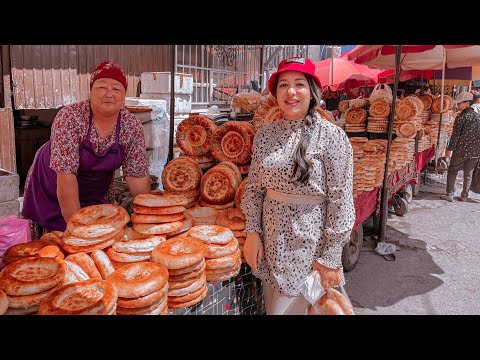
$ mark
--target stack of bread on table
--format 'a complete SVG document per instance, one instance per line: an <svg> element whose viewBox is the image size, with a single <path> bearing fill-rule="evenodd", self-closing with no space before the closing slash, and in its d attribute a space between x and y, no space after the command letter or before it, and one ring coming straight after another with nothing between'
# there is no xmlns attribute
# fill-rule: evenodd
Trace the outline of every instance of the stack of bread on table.
<svg viewBox="0 0 480 360"><path fill-rule="evenodd" d="M69 253L74 253L83 252L88 253L98 249L104 249L112 245L123 237L125 230L125 225L130 221L130 217L128 213L123 207L113 204L102 204L84 207L75 212L70 218L67 224L66 230L62 237L63 245L63 249Z"/></svg>
<svg viewBox="0 0 480 360"><path fill-rule="evenodd" d="M398 137L392 140L389 160L389 174L394 170L390 170L392 167L395 170L398 170L405 166L408 163L413 161L415 153L415 139Z"/></svg>
<svg viewBox="0 0 480 360"><path fill-rule="evenodd" d="M167 303L169 308L182 308L195 305L200 302L205 298L207 291L206 265L205 258L206 247L202 241L186 235L171 238L157 246L153 251L151 261L160 264L168 269L168 286Z"/></svg>
<svg viewBox="0 0 480 360"><path fill-rule="evenodd" d="M6 266L0 273L0 289L7 296L0 296L3 300L0 301L0 308L4 308L5 315L23 315L37 313L40 305L52 292L63 286L66 272L66 265L63 260L49 257L34 256L15 260ZM7 309L5 309L5 303L7 303Z"/></svg>
<svg viewBox="0 0 480 360"><path fill-rule="evenodd" d="M202 241L205 245L205 261L206 267L205 272L207 281L225 281L235 276L239 273L241 264L241 256L238 242L231 230L223 226L215 225L197 225L188 231L187 237Z"/></svg>
<svg viewBox="0 0 480 360"><path fill-rule="evenodd" d="M363 191L371 191L375 187L380 187L383 181L384 169L386 158L386 152L387 140L381 139L375 139L369 140L365 137L350 137L349 139L352 145L354 162L353 183L353 197L355 198L360 195Z"/></svg>
<svg viewBox="0 0 480 360"><path fill-rule="evenodd" d="M107 278L107 281L114 285L118 293L116 312L119 315L168 315L167 296L169 289L168 279L169 275L167 268L161 264L153 262L147 262L143 261L126 265L118 269Z"/></svg>
<svg viewBox="0 0 480 360"><path fill-rule="evenodd" d="M391 103L387 99L383 98L379 98L377 99L370 99L369 109L368 109L370 116L368 117L367 128L367 132L378 133L388 133L388 119L391 109Z"/></svg>
<svg viewBox="0 0 480 360"><path fill-rule="evenodd" d="M365 108L368 104L368 100L364 99L353 99L349 101L349 106L343 115L346 122L344 128L345 132L362 132L366 131L367 112Z"/></svg>

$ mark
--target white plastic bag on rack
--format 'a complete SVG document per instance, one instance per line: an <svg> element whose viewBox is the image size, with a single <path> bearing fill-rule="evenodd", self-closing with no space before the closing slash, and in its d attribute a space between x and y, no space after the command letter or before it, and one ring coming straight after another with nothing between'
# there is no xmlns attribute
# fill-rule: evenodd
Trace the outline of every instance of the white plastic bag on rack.
<svg viewBox="0 0 480 360"><path fill-rule="evenodd" d="M151 127L150 129L150 134L146 134L149 138L152 147L147 150L147 154L149 163L149 174L161 179L162 172L168 158L170 123L168 114L166 113L164 109L159 107L153 110L159 113L158 115L152 119L151 124L146 124Z"/></svg>

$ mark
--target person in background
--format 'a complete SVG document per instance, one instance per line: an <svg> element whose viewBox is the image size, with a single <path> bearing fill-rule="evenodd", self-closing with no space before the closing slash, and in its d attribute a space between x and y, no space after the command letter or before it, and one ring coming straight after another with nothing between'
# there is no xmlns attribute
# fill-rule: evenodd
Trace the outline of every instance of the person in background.
<svg viewBox="0 0 480 360"><path fill-rule="evenodd" d="M480 156L480 115L470 106L474 96L469 92L462 92L455 98L455 103L461 112L456 117L451 138L445 152L445 158L451 157L448 169L446 191L446 195L442 195L441 199L452 202L454 197L456 178L459 170L463 170L464 175L463 190L459 199L461 201L467 201L472 178L472 174Z"/></svg>
<svg viewBox="0 0 480 360"><path fill-rule="evenodd" d="M341 259L343 247L349 240L355 218L352 190L353 186L353 151L347 136L343 130L322 118L315 109L320 102L320 81L315 74L315 65L307 58L289 58L281 61L276 72L272 74L268 82L269 90L276 98L284 118L262 126L257 132L254 139L251 167L241 206L246 218L246 241L244 245L244 257L254 274L262 280L267 314L305 314L309 303L298 290L306 276L314 269L320 272L324 289L344 284L343 272Z"/></svg>
<svg viewBox="0 0 480 360"><path fill-rule="evenodd" d="M478 114L480 114L480 93L475 93L477 94L473 94L473 102L471 106L472 109Z"/></svg>
<svg viewBox="0 0 480 360"><path fill-rule="evenodd" d="M114 202L113 182L115 170L121 167L130 191L133 197L139 194L150 192L150 181L143 126L139 120L124 108L127 85L127 79L121 66L113 62L102 62L91 75L90 84L90 99L66 106L59 110L53 122L50 140L37 151L26 180L22 213L23 217L31 220L32 238L38 238L45 232L56 231L65 231L66 225L71 215L81 208L90 205Z"/></svg>
<svg viewBox="0 0 480 360"><path fill-rule="evenodd" d="M324 100L322 98L320 101L320 108L324 110L327 115L330 119L330 120L333 124L335 122L335 118L334 114L330 111L326 109L326 104Z"/></svg>
<svg viewBox="0 0 480 360"><path fill-rule="evenodd" d="M360 90L360 83L355 79L349 79L344 83L345 92L349 100L353 99L362 98L362 94Z"/></svg>

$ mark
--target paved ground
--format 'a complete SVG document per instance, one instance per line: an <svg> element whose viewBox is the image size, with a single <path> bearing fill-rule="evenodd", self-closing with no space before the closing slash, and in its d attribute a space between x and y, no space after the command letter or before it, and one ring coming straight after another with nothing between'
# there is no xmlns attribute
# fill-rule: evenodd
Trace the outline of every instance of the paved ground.
<svg viewBox="0 0 480 360"><path fill-rule="evenodd" d="M407 314L480 314L480 194L470 193L470 199L466 204L455 199L452 203L439 199L440 195L445 193L446 176L435 174L429 174L425 185L421 186L419 194L410 204L408 213L402 217L389 213L387 224L386 241L398 245L394 261L388 261L374 251L375 244L368 235L370 222L365 225L366 235L360 259L355 269L345 275L347 284L345 288L358 315ZM460 194L463 175L460 171L457 179L456 196Z"/></svg>

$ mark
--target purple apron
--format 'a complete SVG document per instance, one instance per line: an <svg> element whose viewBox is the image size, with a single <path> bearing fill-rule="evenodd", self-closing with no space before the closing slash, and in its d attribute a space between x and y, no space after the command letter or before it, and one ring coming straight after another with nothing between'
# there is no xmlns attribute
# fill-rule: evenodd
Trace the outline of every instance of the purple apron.
<svg viewBox="0 0 480 360"><path fill-rule="evenodd" d="M93 121L90 113L89 126L86 138L80 146L79 153L79 165L77 177L80 203L81 207L109 202L107 196L115 171L122 165L124 154L123 147L119 145L120 122L120 114L118 115L116 127L115 142L101 153L97 154L90 139L90 135ZM49 167L51 154L50 140L38 150L27 189L25 193L22 212L23 217L33 220L49 231L65 231L66 224L62 215L57 196L57 173Z"/></svg>

